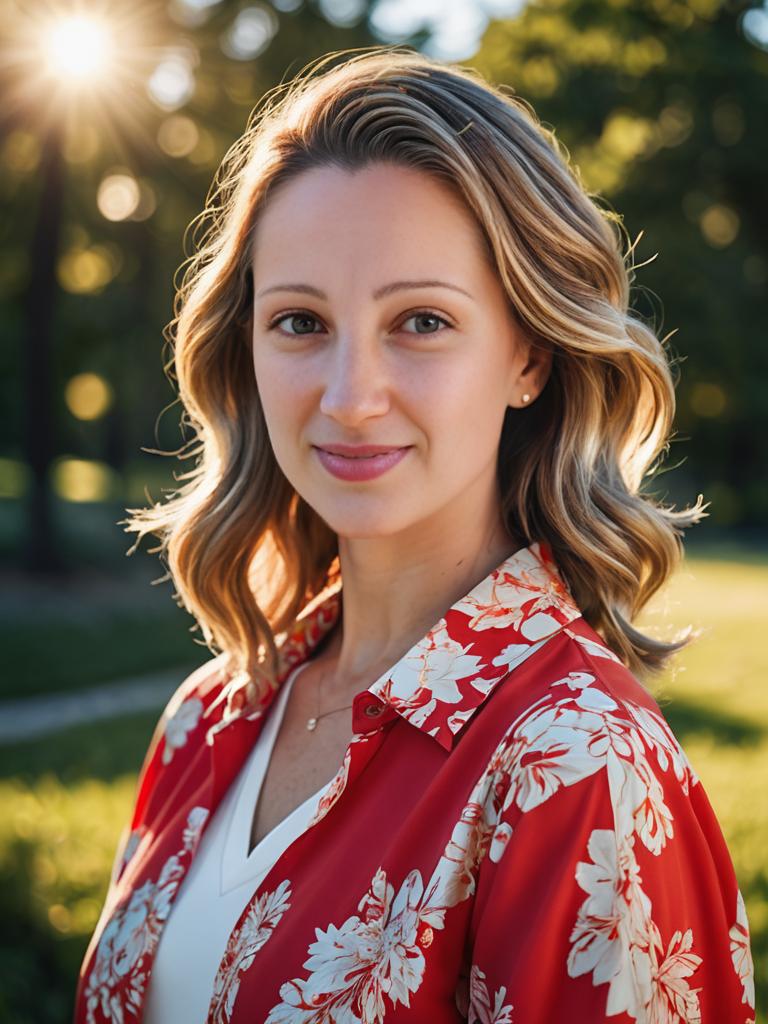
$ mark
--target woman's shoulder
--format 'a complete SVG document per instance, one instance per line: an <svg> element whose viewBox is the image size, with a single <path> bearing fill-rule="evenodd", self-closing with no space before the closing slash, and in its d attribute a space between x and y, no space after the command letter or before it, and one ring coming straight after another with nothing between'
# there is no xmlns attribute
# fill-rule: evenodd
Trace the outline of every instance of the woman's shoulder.
<svg viewBox="0 0 768 1024"><path fill-rule="evenodd" d="M628 756L633 752L639 757L641 749L655 751L664 771L671 765L680 780L698 781L681 746L652 691L621 660L593 628L580 618L568 624L531 658L502 682L493 715L498 723L506 725L503 742L548 743L553 734L562 739L570 735L575 746L563 749L562 756L582 757L582 743L592 732L612 739L622 734L632 739L632 748L621 748ZM610 746L602 744L589 750L594 757L599 752L604 761Z"/></svg>
<svg viewBox="0 0 768 1024"><path fill-rule="evenodd" d="M139 773L134 818L147 820L153 807L159 803L164 793L174 787L175 780L199 747L204 742L209 723L207 712L217 700L226 682L231 676L226 652L210 659L184 675L160 713L147 747Z"/></svg>
<svg viewBox="0 0 768 1024"><path fill-rule="evenodd" d="M514 671L500 688L501 733L490 758L482 815L487 853L479 873L474 929L476 970L482 971L490 992L503 986L526 1017L529 978L542 970L542 949L550 951L551 978L541 981L553 1000L561 999L563 1020L568 1006L580 1008L584 1020L599 1013L625 1014L621 1019L656 1019L656 1008L679 1006L666 1020L684 1022L698 1020L748 1021L754 1004L754 979L746 911L726 842L704 788L653 695L595 635L579 623L529 660L527 677ZM509 919L516 921L512 934L525 937L510 943Z"/></svg>
<svg viewBox="0 0 768 1024"><path fill-rule="evenodd" d="M199 733L201 742L205 742L205 735L213 720L211 713L216 706L221 706L222 692L232 677L228 652L222 652L187 673L169 698L158 719L146 756L146 763L159 756L162 766L170 765L184 748L196 745L191 742Z"/></svg>
<svg viewBox="0 0 768 1024"><path fill-rule="evenodd" d="M163 710L160 721L165 722L174 717L188 700L197 700L207 706L218 694L230 675L228 654L223 652L186 673L168 700Z"/></svg>
<svg viewBox="0 0 768 1024"><path fill-rule="evenodd" d="M546 805L549 812L560 811L564 803L587 804L592 796L621 834L630 835L639 827L639 837L650 852L656 856L674 835L673 819L678 816L681 823L705 816L711 825L714 815L697 773L654 696L586 624L572 624L504 680L483 716L489 730L486 773L494 775L494 806L490 815L503 817L504 829L496 838L503 839L521 818Z"/></svg>
<svg viewBox="0 0 768 1024"><path fill-rule="evenodd" d="M138 773L132 812L119 840L110 878L110 892L117 883L128 862L132 858L145 834L153 827L158 810L175 788L178 781L200 740L206 727L203 718L204 710L214 702L229 675L226 652L212 658L183 675L180 682L162 709L151 736Z"/></svg>

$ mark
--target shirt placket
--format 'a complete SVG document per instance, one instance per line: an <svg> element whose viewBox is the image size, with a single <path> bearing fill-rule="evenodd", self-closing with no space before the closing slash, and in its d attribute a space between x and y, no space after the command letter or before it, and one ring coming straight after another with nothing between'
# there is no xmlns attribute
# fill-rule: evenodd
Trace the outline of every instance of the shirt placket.
<svg viewBox="0 0 768 1024"><path fill-rule="evenodd" d="M353 734L338 770L319 799L317 812L304 829L280 855L263 878L242 911L231 933L227 948L218 968L214 986L214 993L207 1015L208 1024L245 1024L251 1020L247 1007L243 1006L242 1016L238 1016L239 973L237 965L250 955L246 946L249 915L264 893L268 893L277 880L292 877L307 854L306 846L316 835L315 829L324 826L325 820L331 810L343 799L352 798L358 780L385 740L385 725L397 717L397 712L369 690L365 690L355 696L352 707L352 722ZM231 991L236 988L231 1014L225 1015L224 1008L232 999Z"/></svg>

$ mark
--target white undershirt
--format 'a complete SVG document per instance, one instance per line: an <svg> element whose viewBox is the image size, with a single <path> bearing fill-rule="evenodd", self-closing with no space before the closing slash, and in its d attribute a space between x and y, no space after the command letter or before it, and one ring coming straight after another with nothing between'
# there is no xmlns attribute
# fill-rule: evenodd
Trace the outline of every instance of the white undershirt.
<svg viewBox="0 0 768 1024"><path fill-rule="evenodd" d="M217 970L234 926L258 885L282 853L305 830L316 809L319 796L327 787L327 782L262 838L248 855L247 851L254 813L290 689L304 662L289 675L275 698L256 743L206 827L193 860L172 905L157 948L145 1003L143 1024L205 1024Z"/></svg>

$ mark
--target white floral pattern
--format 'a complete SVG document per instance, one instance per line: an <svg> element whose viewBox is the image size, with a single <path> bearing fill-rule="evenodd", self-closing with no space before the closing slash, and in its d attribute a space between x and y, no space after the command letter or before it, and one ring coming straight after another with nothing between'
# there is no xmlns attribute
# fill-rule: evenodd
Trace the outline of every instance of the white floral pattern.
<svg viewBox="0 0 768 1024"><path fill-rule="evenodd" d="M619 843L615 831L595 829L589 838L588 852L593 861L577 865L576 881L589 895L580 910L571 938L573 944L568 961L569 974L574 977L591 971L596 983L609 985L606 1010L608 1016L626 1012L635 1020L699 1023L701 1016L697 989L690 989L686 979L695 973L703 958L692 951L693 937L691 929L673 934L665 951L663 940L652 918L652 905L644 891L631 843Z"/></svg>
<svg viewBox="0 0 768 1024"><path fill-rule="evenodd" d="M310 958L304 963L311 971L308 980L294 979L280 987L282 1003L272 1009L265 1024L283 1024L324 1020L343 1021L381 1021L385 1012L385 995L393 1004L400 1003L408 1007L410 994L418 989L423 975L425 962L419 939L428 944L430 933L424 922L428 915L420 913L423 883L417 871L412 872L396 894L381 868L374 876L370 888L358 904L359 915L348 918L338 929L331 925L309 948Z"/></svg>
<svg viewBox="0 0 768 1024"><path fill-rule="evenodd" d="M574 880L587 894L571 931L567 970L572 978L591 972L595 985L606 985L606 1015L625 1013L644 1024L700 1024L699 987L690 984L702 963L691 928L677 930L665 940L655 924L634 851L637 839L654 856L660 856L674 835L674 824L659 777L648 759L652 755L660 773L672 770L685 794L699 781L666 721L652 711L614 698L590 671L572 671L552 683L546 694L511 725L475 786L426 888L419 870L412 870L397 890L380 866L351 918L317 933L303 965L308 974L282 984L280 1003L271 1009L266 1024L380 1023L395 1004L407 1006L422 982L427 964L424 952L445 923L445 912L474 894L477 868L485 855L498 864L515 832L505 813L515 806L522 814L543 805L561 790L603 771L614 811L614 829L593 828L586 848L590 859L577 863ZM492 1009L480 967L473 964L470 976L470 1020L508 1024L512 1019L504 985L496 993ZM752 976L736 926L731 931L734 967L747 987Z"/></svg>
<svg viewBox="0 0 768 1024"><path fill-rule="evenodd" d="M486 772L476 783L426 888L418 869L410 872L397 892L380 867L374 875L369 888L358 903L358 914L348 918L338 927L331 924L308 949L310 956L303 964L310 972L306 979L295 978L280 987L281 1002L271 1010L265 1024L308 1024L320 1021L377 1024L384 1020L388 1004L410 1006L409 997L422 983L426 962L423 951L431 946L436 932L444 928L446 911L469 898L475 891L476 869L487 848L492 828L484 814L496 773Z"/></svg>
<svg viewBox="0 0 768 1024"><path fill-rule="evenodd" d="M753 1010L755 1007L755 990L754 969L749 940L748 921L743 897L740 891L737 891L736 921L729 931L731 955L734 968L743 986L742 1002L747 1003Z"/></svg>
<svg viewBox="0 0 768 1024"><path fill-rule="evenodd" d="M213 996L207 1020L219 1024L230 1020L239 988L241 974L251 965L258 951L268 940L277 925L290 906L290 883L285 879L274 891L262 893L230 937L223 959L215 980Z"/></svg>
<svg viewBox="0 0 768 1024"><path fill-rule="evenodd" d="M512 807L525 814L548 801L564 788L603 772L610 792L615 829L593 829L585 852L590 859L577 864L574 880L587 894L573 925L567 971L572 978L591 972L594 985L606 984L606 1014L628 1013L635 1020L657 1024L700 1024L699 988L691 983L702 963L691 928L678 929L664 940L655 922L633 849L637 839L655 856L659 856L675 833L659 776L648 758L652 754L661 773L671 770L685 795L699 780L664 719L644 706L619 701L585 667L562 676L511 725L474 788L427 887L414 868L397 889L380 866L354 915L317 931L317 940L308 947L307 976L285 982L265 1024L313 1024L317 1023L381 1024L389 1007L406 1005L422 983L427 964L424 952L445 924L445 912L474 894L477 870L485 855L498 864L515 832L504 816ZM387 698L406 704L413 724L424 723L438 704L459 702L461 695L455 683L481 667L439 627L431 633L428 663L418 669L419 677L439 663L441 685L412 689L413 668L405 661L402 690L397 672L389 673ZM468 1020L511 1022L512 1004L505 1001L506 986L499 986L492 1006L481 967L473 963L469 983ZM737 930L732 932L735 969L751 977ZM600 658L598 643L589 644L589 653Z"/></svg>
<svg viewBox="0 0 768 1024"><path fill-rule="evenodd" d="M379 1024L381 1020L427 1019L452 991L460 1014L473 1024L526 1024L529 982L548 985L566 1015L579 1013L572 993L603 1002L606 1015L625 1013L642 1024L699 1024L702 986L715 985L754 1023L754 978L746 913L721 841L711 864L734 915L727 934L715 937L688 892L673 904L650 897L680 872L678 864L703 805L695 774L659 710L580 614L545 545L536 543L515 553L455 605L401 660L354 700L353 734L339 771L322 793L308 833L341 802L345 827L334 834L334 822L301 839L300 857L291 846L264 877L233 928L215 978L206 1024ZM251 749L275 691L336 623L342 601L334 589L314 603L281 647L278 685L253 707L255 688L222 674L219 660L187 686L145 766L118 875L81 973L75 1024L125 1024L140 1017L160 933L210 815ZM593 795L601 812L567 851L570 868L552 883L567 914L559 924L557 968L547 961L550 919L540 914L541 933L528 936L510 916L531 872L546 871L537 833L542 826L552 844L568 839L558 828L561 810L579 808L582 795ZM388 769L385 726L398 717L437 742L442 751L398 727L397 737L414 747L414 791L435 789L448 798L409 806L385 799L370 841L357 828L349 801L369 799L368 778ZM312 852L328 857L353 851L366 867L351 893L348 878L319 888ZM450 758L463 729L498 688L498 699ZM387 713L369 718L364 712L378 700ZM726 954L719 964L709 960L717 941ZM499 684L528 661L508 687ZM547 967L534 981L538 955ZM535 968L516 974L517 959ZM211 726L198 733L202 716Z"/></svg>
<svg viewBox="0 0 768 1024"><path fill-rule="evenodd" d="M129 902L113 912L102 933L96 950L94 964L85 989L85 1003L88 1024L103 1020L124 1024L132 1016L137 1016L144 1001L148 962L158 942L162 926L167 917L177 888L186 870L183 860L194 853L208 812L205 807L193 807L188 816L182 849L168 858L163 865L157 881L147 880L132 892Z"/></svg>
<svg viewBox="0 0 768 1024"><path fill-rule="evenodd" d="M655 856L659 856L674 835L673 821L658 774L647 757L652 752L661 773L671 768L684 793L699 780L664 719L646 708L615 700L590 672L572 672L553 683L547 696L531 707L513 725L492 759L491 769L503 782L504 800L483 809L490 823L498 820L489 853L491 861L499 862L513 834L512 826L500 816L513 805L525 813L552 798L562 787L573 785L601 771L606 773L614 815L615 829L593 829L587 844L588 861L578 863L574 879L588 895L580 908L570 937L571 945L567 967L571 978L590 972L595 985L608 984L606 1015L628 1013L633 1019L656 1024L700 1024L699 990L688 983L703 962L694 949L695 937L690 928L679 929L665 940L654 923L652 905L644 890L634 848L637 839ZM731 930L733 966L744 982L746 1001L754 1005L753 973L749 948L741 931L743 902L740 893L736 924ZM470 1004L474 1013L482 1020L483 1007ZM566 687L572 694L558 698L558 687Z"/></svg>
<svg viewBox="0 0 768 1024"><path fill-rule="evenodd" d="M480 582L451 608L451 619L445 616L389 670L368 688L412 724L428 733L450 751L455 737L499 682L581 614L545 546L536 543L518 552Z"/></svg>
<svg viewBox="0 0 768 1024"><path fill-rule="evenodd" d="M590 655L594 657L603 658L622 665L621 660L615 653L602 643L589 636L585 636L570 627L566 626L562 631L574 640Z"/></svg>
<svg viewBox="0 0 768 1024"><path fill-rule="evenodd" d="M176 711L168 720L165 727L164 736L165 742L162 757L162 763L167 766L172 759L175 752L186 744L189 733L197 727L203 710L203 703L199 698L192 696L182 702Z"/></svg>
<svg viewBox="0 0 768 1024"><path fill-rule="evenodd" d="M502 985L495 993L493 1006L492 1007L487 986L485 973L476 965L472 965L469 981L469 997L471 1009L471 1013L468 1017L468 1024L513 1024L512 1012L513 1008L512 1004L505 1003L506 987Z"/></svg>

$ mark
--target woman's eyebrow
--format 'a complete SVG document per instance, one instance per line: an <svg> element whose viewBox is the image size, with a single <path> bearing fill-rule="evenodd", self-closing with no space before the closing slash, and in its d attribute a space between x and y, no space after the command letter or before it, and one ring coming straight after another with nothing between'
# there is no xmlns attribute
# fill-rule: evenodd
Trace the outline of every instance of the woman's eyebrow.
<svg viewBox="0 0 768 1024"><path fill-rule="evenodd" d="M460 292L473 300L473 296L464 289L456 285L436 280L421 280L419 281L398 281L382 286L373 292L372 297L377 300L399 290L436 287L451 289ZM259 298L269 293L280 291L286 291L299 292L312 295L323 300L327 300L327 295L322 291L308 284L296 283L286 283L271 286L256 293L255 297Z"/></svg>

